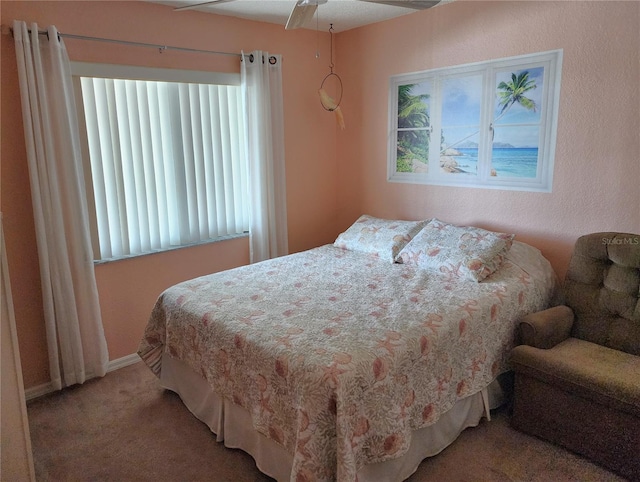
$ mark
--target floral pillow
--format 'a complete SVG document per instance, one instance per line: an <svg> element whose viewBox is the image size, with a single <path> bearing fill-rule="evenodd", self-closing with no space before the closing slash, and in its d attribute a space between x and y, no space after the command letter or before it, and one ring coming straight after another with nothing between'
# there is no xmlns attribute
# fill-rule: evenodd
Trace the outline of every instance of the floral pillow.
<svg viewBox="0 0 640 482"><path fill-rule="evenodd" d="M515 236L511 234L497 233L474 227L459 227L434 219L429 222L401 251L396 259L399 263L412 264L438 272L476 281L481 281L499 268L511 246Z"/></svg>
<svg viewBox="0 0 640 482"><path fill-rule="evenodd" d="M340 234L334 243L334 246L343 249L368 253L393 263L401 250L425 225L427 221L404 221L380 219L367 215L362 215L357 221L344 232Z"/></svg>

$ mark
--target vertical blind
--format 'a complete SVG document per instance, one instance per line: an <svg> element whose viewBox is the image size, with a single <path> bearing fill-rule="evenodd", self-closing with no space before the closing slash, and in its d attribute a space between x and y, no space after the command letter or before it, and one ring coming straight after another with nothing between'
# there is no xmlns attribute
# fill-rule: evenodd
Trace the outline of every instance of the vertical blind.
<svg viewBox="0 0 640 482"><path fill-rule="evenodd" d="M81 77L81 86L85 116L99 244L100 258L105 259L145 253L249 231L249 212L247 200L247 173L244 120L241 91L239 86Z"/></svg>

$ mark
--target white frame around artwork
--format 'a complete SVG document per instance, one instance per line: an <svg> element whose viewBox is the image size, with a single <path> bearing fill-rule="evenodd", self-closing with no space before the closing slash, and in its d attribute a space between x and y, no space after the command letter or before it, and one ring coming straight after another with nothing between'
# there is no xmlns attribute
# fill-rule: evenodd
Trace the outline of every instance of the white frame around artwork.
<svg viewBox="0 0 640 482"><path fill-rule="evenodd" d="M397 75L391 77L389 83L388 143L388 181L393 182L528 191L551 192L552 187L561 78L562 49L544 52ZM473 175L464 175L445 173L439 167L433 170L430 166L427 172L398 172L397 161L398 132L403 131L398 126L398 88L404 85L432 82L433 87L430 104L430 131L441 133L440 114L442 110L441 86L444 80L471 75L482 76L481 103L480 111L477 173ZM522 71L535 68L544 68L544 79L539 107L540 113L538 145L538 154L535 177L511 177L491 175L492 135L492 124L494 112L496 76L507 69ZM432 142L429 151L429 159L439 159L440 145Z"/></svg>

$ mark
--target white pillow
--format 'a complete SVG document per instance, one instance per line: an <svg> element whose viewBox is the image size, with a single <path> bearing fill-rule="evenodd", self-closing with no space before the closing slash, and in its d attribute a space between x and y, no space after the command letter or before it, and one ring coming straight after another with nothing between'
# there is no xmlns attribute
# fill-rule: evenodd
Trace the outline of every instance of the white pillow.
<svg viewBox="0 0 640 482"><path fill-rule="evenodd" d="M433 219L403 248L397 257L395 261L407 264L411 264L440 273L452 273L457 277L477 281L481 281L499 268L511 246L514 238L514 234L497 233L474 227L459 227L437 220Z"/></svg>
<svg viewBox="0 0 640 482"><path fill-rule="evenodd" d="M427 221L409 221L380 219L369 215L363 215L334 241L334 246L343 249L368 253L393 263L401 250L425 225Z"/></svg>

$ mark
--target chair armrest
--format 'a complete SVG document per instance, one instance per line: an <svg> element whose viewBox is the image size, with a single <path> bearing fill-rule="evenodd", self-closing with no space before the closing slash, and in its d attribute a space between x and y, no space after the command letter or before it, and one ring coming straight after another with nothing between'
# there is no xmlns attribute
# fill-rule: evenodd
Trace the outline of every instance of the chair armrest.
<svg viewBox="0 0 640 482"><path fill-rule="evenodd" d="M569 337L574 320L574 314L570 307L560 305L538 312L530 314L524 317L519 325L520 344L523 344L543 349L549 349L563 341Z"/></svg>

